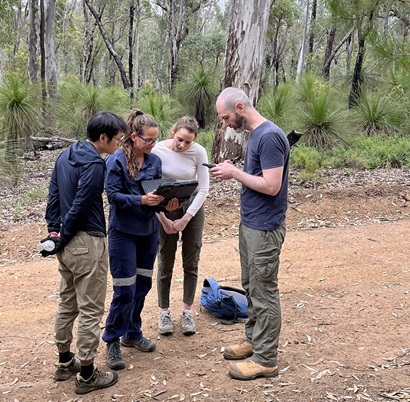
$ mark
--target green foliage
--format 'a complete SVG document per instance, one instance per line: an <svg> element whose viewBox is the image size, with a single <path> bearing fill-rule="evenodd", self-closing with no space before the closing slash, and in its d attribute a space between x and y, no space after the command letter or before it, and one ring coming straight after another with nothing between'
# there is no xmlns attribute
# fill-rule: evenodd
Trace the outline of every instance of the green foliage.
<svg viewBox="0 0 410 402"><path fill-rule="evenodd" d="M208 159L211 160L211 155L213 144L214 139L214 135L215 135L213 131L200 131L198 136L196 140L196 142L203 146L206 150L207 151Z"/></svg>
<svg viewBox="0 0 410 402"><path fill-rule="evenodd" d="M291 115L291 91L292 87L288 84L282 84L262 95L258 103L258 110L263 116L274 122L284 130L288 131L292 128L290 127Z"/></svg>
<svg viewBox="0 0 410 402"><path fill-rule="evenodd" d="M136 107L141 110L145 113L152 115L156 121L159 127L159 135L161 139L166 138L168 131L173 124L174 118L172 111L169 97L153 92L147 92L149 93L138 97L138 103Z"/></svg>
<svg viewBox="0 0 410 402"><path fill-rule="evenodd" d="M359 130L367 136L372 136L379 134L391 135L395 133L399 132L405 117L405 111L401 102L397 102L394 98L376 93L367 92L362 94L361 98L358 104L352 111L354 120L357 125Z"/></svg>
<svg viewBox="0 0 410 402"><path fill-rule="evenodd" d="M30 205L32 203L40 201L46 200L48 196L48 185L44 185L43 187L37 187L29 190L23 197L20 202L22 206L26 205Z"/></svg>
<svg viewBox="0 0 410 402"><path fill-rule="evenodd" d="M181 69L183 69L184 63L190 66L193 61L202 65L210 66L214 69L218 64L223 61L223 55L226 44L226 39L224 33L215 33L208 35L203 35L198 33L197 35L193 34L187 37L184 43L184 47L182 48L180 53Z"/></svg>
<svg viewBox="0 0 410 402"><path fill-rule="evenodd" d="M357 168L361 166L365 169L372 169L385 167L400 168L410 168L410 139L407 137L395 137L397 136L385 137L375 136L366 138L360 137L356 137L351 140L349 145L343 145L332 150L332 153L329 159L328 165L336 168L345 167Z"/></svg>
<svg viewBox="0 0 410 402"><path fill-rule="evenodd" d="M409 137L396 137L398 136L384 137L377 136L371 137L367 137L355 136L345 143L343 143L329 150L320 152L314 148L299 145L292 149L290 160L291 166L308 173L313 173L322 168L349 168L360 170L382 168L410 168L410 141Z"/></svg>
<svg viewBox="0 0 410 402"><path fill-rule="evenodd" d="M187 77L178 81L175 90L177 99L179 102L183 111L181 114L194 116L198 122L199 126L203 129L211 123L214 123L214 118L216 114L214 105L219 88L218 82L214 75L211 71L206 71L202 64L197 67L193 67L188 73Z"/></svg>
<svg viewBox="0 0 410 402"><path fill-rule="evenodd" d="M299 97L298 107L299 109L296 119L298 126L298 131L303 132L302 142L306 145L314 147L318 149L329 149L333 147L343 140L348 129L346 121L346 112L340 104L340 94L338 93L321 79L312 75L306 75L300 82L300 86L297 92Z"/></svg>
<svg viewBox="0 0 410 402"><path fill-rule="evenodd" d="M88 84L82 84L78 82L73 82L65 81L60 85L58 94L57 117L57 129L65 134L65 136L79 139L84 137L87 124L92 115L102 110L109 110L124 116L128 107L128 95L126 91L121 88L115 87L99 87Z"/></svg>
<svg viewBox="0 0 410 402"><path fill-rule="evenodd" d="M1 88L0 86L0 138L4 139L5 143L5 151L4 156L5 162L10 164L12 170L15 177L15 181L18 181L18 157L24 150L28 143L30 143L29 138L40 126L41 122L40 97L36 87L27 85L16 74L9 75Z"/></svg>
<svg viewBox="0 0 410 402"><path fill-rule="evenodd" d="M309 172L313 173L321 167L322 160L323 158L321 153L316 149L312 147L303 146L296 146L298 147L292 148L290 155L290 164L295 168L305 170Z"/></svg>

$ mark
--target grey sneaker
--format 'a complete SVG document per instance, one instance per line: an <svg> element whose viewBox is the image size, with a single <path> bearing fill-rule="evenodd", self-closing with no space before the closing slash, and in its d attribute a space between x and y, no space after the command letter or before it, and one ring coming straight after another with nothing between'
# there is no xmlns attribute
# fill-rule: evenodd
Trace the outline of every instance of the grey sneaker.
<svg viewBox="0 0 410 402"><path fill-rule="evenodd" d="M73 376L74 374L79 373L81 368L81 364L79 360L72 353L72 358L69 362L65 363L56 363L54 369L54 379L57 381L63 381L67 380Z"/></svg>
<svg viewBox="0 0 410 402"><path fill-rule="evenodd" d="M142 352L153 352L156 348L156 344L154 343L150 340L148 338L142 337L141 339L137 340L128 340L124 338L121 338L121 346L128 347L133 347L137 349Z"/></svg>
<svg viewBox="0 0 410 402"><path fill-rule="evenodd" d="M107 347L106 360L108 367L114 370L120 370L125 368L125 363L122 358L120 346L120 342L119 341L115 341L113 342L107 343Z"/></svg>
<svg viewBox="0 0 410 402"><path fill-rule="evenodd" d="M196 333L196 326L195 321L190 311L185 309L181 317L182 333L185 335L192 335Z"/></svg>
<svg viewBox="0 0 410 402"><path fill-rule="evenodd" d="M100 389L107 388L117 383L118 379L118 374L115 372L101 372L94 364L94 371L90 379L86 380L83 379L80 374L77 374L76 379L75 386L76 384L75 391L76 394L84 394Z"/></svg>
<svg viewBox="0 0 410 402"><path fill-rule="evenodd" d="M158 328L159 334L164 335L171 335L173 332L173 325L171 317L169 311L161 311L158 323Z"/></svg>

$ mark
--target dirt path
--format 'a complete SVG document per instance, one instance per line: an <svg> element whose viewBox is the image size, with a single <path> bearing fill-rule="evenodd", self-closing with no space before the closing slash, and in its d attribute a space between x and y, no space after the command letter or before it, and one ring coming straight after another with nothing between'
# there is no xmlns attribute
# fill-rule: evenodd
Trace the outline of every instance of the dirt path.
<svg viewBox="0 0 410 402"><path fill-rule="evenodd" d="M173 336L157 338L156 290L152 290L147 301L143 318L145 335L157 341L157 351L149 355L124 349L127 369L122 371L117 385L104 391L92 393L80 398L75 395L73 382L55 383L51 374L56 355L53 343L53 318L57 300L59 279L54 258L44 259L33 257L29 261L0 267L0 400L5 402L44 401L216 401L367 401L410 400L410 355L408 298L410 289L410 220L363 225L288 232L282 256L280 283L283 318L279 360L281 373L278 378L243 382L230 379L227 374L228 362L223 359L220 348L243 338L243 324L222 325L199 306L199 295L203 280L207 275L224 283L239 286L239 260L237 250L237 237L214 241L208 237L203 247L200 277L195 306L197 313L198 334L184 338L177 321L181 310L182 278L180 269L176 270L172 292L172 312L176 330ZM103 368L105 348L101 345L97 363ZM110 289L106 303L107 310L112 293Z"/></svg>

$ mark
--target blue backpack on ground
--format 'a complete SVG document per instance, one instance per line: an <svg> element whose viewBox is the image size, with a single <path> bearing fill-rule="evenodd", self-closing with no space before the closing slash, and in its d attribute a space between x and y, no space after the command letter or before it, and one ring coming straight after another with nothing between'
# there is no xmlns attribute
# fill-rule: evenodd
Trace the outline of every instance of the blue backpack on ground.
<svg viewBox="0 0 410 402"><path fill-rule="evenodd" d="M211 278L205 278L200 299L200 304L204 307L213 315L218 318L232 322L244 321L248 316L248 305L245 290L228 286L220 286L216 280Z"/></svg>

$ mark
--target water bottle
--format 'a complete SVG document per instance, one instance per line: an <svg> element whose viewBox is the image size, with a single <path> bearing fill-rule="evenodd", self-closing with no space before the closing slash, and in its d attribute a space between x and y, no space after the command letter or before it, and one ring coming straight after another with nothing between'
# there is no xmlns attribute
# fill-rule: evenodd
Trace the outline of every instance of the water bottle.
<svg viewBox="0 0 410 402"><path fill-rule="evenodd" d="M39 252L44 251L42 250L46 251L50 252L50 251L54 250L55 246L55 245L54 241L50 240L46 240L46 241L38 243L38 247L37 247Z"/></svg>

